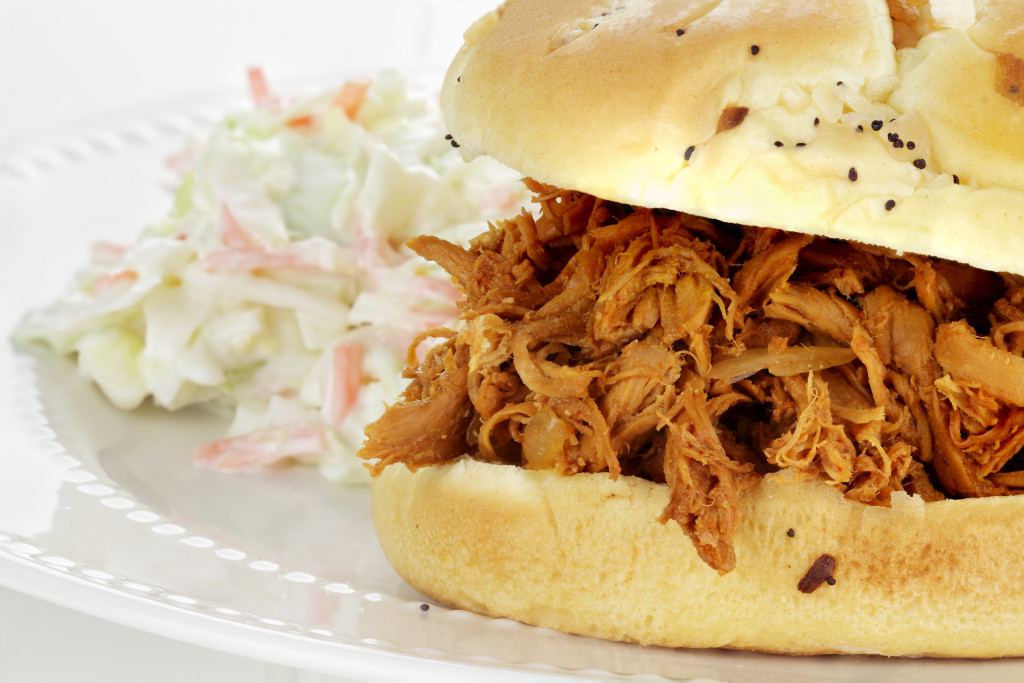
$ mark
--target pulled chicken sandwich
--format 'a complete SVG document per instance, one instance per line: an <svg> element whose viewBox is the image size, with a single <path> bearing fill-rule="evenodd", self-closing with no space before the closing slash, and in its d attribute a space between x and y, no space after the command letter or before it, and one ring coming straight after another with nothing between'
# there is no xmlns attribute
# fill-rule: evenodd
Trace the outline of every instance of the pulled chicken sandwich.
<svg viewBox="0 0 1024 683"><path fill-rule="evenodd" d="M1024 139L1024 13L1008 2L756 2L576 1L553 6L512 0L474 25L447 75L442 97L450 130L467 155L489 154L525 173L536 209L495 224L465 247L433 237L416 237L409 246L446 270L464 295L460 328L426 331L417 342L434 341L421 358L412 347L404 398L369 427L361 456L373 462L375 526L388 559L414 587L447 604L582 634L672 646L983 657L1024 654L1024 532L1024 373L1024 154L1009 141Z"/></svg>

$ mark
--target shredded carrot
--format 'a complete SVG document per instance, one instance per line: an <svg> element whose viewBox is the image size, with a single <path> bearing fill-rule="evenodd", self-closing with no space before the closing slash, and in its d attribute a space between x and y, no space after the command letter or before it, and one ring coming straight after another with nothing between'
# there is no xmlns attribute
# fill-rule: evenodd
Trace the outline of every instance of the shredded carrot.
<svg viewBox="0 0 1024 683"><path fill-rule="evenodd" d="M297 115L286 120L285 125L290 128L297 129L308 128L314 123L315 119L312 114L306 113L308 114Z"/></svg>
<svg viewBox="0 0 1024 683"><path fill-rule="evenodd" d="M261 68L257 67L250 67L248 70L248 76L250 92L252 99L257 105L265 102L270 99L271 94L264 74Z"/></svg>
<svg viewBox="0 0 1024 683"><path fill-rule="evenodd" d="M330 420L334 425L339 425L343 422L357 402L362 385L364 350L361 345L340 343L333 349L330 406Z"/></svg>
<svg viewBox="0 0 1024 683"><path fill-rule="evenodd" d="M98 264L116 264L124 255L127 249L124 245L108 241L97 241L92 244L90 249L91 261Z"/></svg>
<svg viewBox="0 0 1024 683"><path fill-rule="evenodd" d="M334 99L334 104L342 108L350 120L355 120L362 105L365 100L367 92L371 82L364 80L350 81L345 82Z"/></svg>
<svg viewBox="0 0 1024 683"><path fill-rule="evenodd" d="M259 469L271 466L286 458L325 452L329 448L322 428L308 423L299 422L256 430L239 436L227 438L199 446L193 453L193 461L196 466L228 471L239 471Z"/></svg>
<svg viewBox="0 0 1024 683"><path fill-rule="evenodd" d="M230 248L254 248L260 246L259 240L239 222L226 203L222 203L220 209L220 237L223 244Z"/></svg>
<svg viewBox="0 0 1024 683"><path fill-rule="evenodd" d="M114 287L121 285L130 284L136 282L138 278L138 274L135 270L129 269L116 269L105 274L97 279L92 288L92 295L98 295Z"/></svg>

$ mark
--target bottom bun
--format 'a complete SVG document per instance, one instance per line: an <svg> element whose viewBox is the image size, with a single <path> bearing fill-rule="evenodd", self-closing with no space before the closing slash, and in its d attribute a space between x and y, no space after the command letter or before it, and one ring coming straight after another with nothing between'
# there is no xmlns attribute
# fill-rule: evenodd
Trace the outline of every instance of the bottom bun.
<svg viewBox="0 0 1024 683"><path fill-rule="evenodd" d="M792 481L770 474L741 499L741 523L735 535L737 569L722 576L703 563L678 525L656 521L668 501L668 487L625 475L614 480L604 473L566 476L465 459L412 472L402 465L389 466L373 483L373 517L382 550L400 576L425 595L449 606L582 635L674 647L726 647L784 653L859 653L955 657L990 657L1024 655L1024 497L925 502L902 493L893 495L891 508L867 506L847 500L828 484ZM823 554L836 559L831 578L807 594L797 586Z"/></svg>

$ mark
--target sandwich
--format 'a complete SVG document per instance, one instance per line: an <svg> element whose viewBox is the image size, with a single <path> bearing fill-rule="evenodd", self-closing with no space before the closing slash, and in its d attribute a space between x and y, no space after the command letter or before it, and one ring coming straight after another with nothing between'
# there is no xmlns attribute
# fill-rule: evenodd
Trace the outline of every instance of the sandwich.
<svg viewBox="0 0 1024 683"><path fill-rule="evenodd" d="M431 237L416 237L409 246L448 271L464 296L459 327L426 331L410 351L406 394L369 428L361 452L374 473L373 518L382 549L398 573L423 594L449 606L589 636L673 647L722 647L785 653L873 653L896 656L989 657L1024 655L1024 440L1024 52L1024 10L1008 0L855 0L785 1L573 0L557 3L510 0L471 26L440 93L451 140L468 157L490 155L524 174L535 208L492 225L466 247Z"/></svg>

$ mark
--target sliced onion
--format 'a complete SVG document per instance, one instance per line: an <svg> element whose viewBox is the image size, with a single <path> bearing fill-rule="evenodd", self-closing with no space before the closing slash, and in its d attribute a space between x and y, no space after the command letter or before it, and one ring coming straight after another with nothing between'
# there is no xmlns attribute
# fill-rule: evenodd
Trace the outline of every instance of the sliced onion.
<svg viewBox="0 0 1024 683"><path fill-rule="evenodd" d="M1000 472L989 475L988 479L997 485L1009 488L1024 488L1024 471L1014 471L1010 472Z"/></svg>
<svg viewBox="0 0 1024 683"><path fill-rule="evenodd" d="M713 380L725 380L731 383L744 379L762 370L767 370L773 375L783 377L818 371L848 363L856 359L856 353L847 347L793 346L780 353L772 353L766 348L751 349L738 356L718 362L710 370L708 377Z"/></svg>
<svg viewBox="0 0 1024 683"><path fill-rule="evenodd" d="M963 383L982 387L991 395L1017 406L1024 406L1024 358L997 348L987 339L976 337L970 327L962 321L940 325L936 333L934 355L943 368L956 380Z"/></svg>
<svg viewBox="0 0 1024 683"><path fill-rule="evenodd" d="M526 425L522 445L522 451L526 467L532 469L553 469L561 457L566 446L570 445L576 434L575 430L546 407L541 407Z"/></svg>

